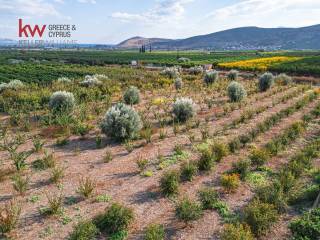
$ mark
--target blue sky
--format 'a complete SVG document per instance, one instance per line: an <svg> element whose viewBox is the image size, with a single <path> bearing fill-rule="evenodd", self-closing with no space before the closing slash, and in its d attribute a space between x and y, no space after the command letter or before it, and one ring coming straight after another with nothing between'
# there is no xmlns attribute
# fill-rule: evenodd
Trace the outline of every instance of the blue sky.
<svg viewBox="0 0 320 240"><path fill-rule="evenodd" d="M114 0L0 0L0 38L6 38L17 39L18 25L18 18L24 18L24 23L35 24L75 24L78 28L73 38L83 43L117 43L130 37L136 36L170 38L183 38L191 36L210 33L226 29L245 26L276 27L282 26L289 27L298 27L316 24L320 24L320 0Z"/></svg>

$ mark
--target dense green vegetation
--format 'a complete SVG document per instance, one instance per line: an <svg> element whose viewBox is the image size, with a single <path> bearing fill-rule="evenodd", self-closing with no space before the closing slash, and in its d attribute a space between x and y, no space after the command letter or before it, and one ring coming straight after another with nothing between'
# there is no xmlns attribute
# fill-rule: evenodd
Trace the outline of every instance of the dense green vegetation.
<svg viewBox="0 0 320 240"><path fill-rule="evenodd" d="M216 52L198 52L194 51L186 52L163 52L141 53L130 51L87 51L83 50L73 51L42 51L0 50L0 82L7 82L13 79L18 79L27 82L45 82L54 80L62 76L73 78L79 78L88 74L101 73L106 73L105 68L105 64L129 64L132 60L136 60L144 64L169 65L180 65L184 67L188 67L205 64L211 64L216 65L219 63L253 59L257 58L275 56L296 56L304 58L294 62L286 62L272 65L269 70L277 72L284 72L300 74L320 75L320 59L319 52L258 52L254 51ZM191 61L179 61L179 58L185 58Z"/></svg>

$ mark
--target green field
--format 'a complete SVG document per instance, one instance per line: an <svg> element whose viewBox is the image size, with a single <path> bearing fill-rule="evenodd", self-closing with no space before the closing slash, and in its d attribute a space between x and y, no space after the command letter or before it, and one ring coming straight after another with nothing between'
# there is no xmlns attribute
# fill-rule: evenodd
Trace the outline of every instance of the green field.
<svg viewBox="0 0 320 240"><path fill-rule="evenodd" d="M41 82L43 83L54 80L62 76L74 78L83 77L84 75L96 73L105 73L105 66L109 64L116 64L127 65L133 60L137 60L143 64L154 64L158 66L165 66L180 65L183 67L188 67L205 64L211 64L215 66L220 63L254 59L267 57L280 56L293 56L302 57L299 61L271 65L268 70L275 72L275 73L286 72L290 74L309 75L320 76L320 52L302 51L292 52L263 52L251 51L219 52L163 52L141 53L130 51L87 51L83 50L75 51L68 51L64 50L56 51L34 51L2 50L0 53L0 82L7 82L13 79L19 79L26 82ZM190 61L184 62L179 60L179 58L186 58ZM21 61L18 63L11 63L17 60Z"/></svg>

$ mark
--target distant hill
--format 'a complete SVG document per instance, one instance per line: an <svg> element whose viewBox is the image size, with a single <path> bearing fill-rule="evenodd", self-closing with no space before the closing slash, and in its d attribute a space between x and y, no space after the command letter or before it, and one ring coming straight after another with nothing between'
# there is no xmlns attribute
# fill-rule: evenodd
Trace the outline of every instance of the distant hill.
<svg viewBox="0 0 320 240"><path fill-rule="evenodd" d="M11 39L4 38L0 38L0 45L7 45L5 46L9 45L13 45L16 44L16 41Z"/></svg>
<svg viewBox="0 0 320 240"><path fill-rule="evenodd" d="M139 48L143 45L151 45L149 44L155 45L153 44L167 43L174 40L158 38L145 38L137 36L126 40L122 42L117 45L118 48Z"/></svg>
<svg viewBox="0 0 320 240"><path fill-rule="evenodd" d="M205 35L198 36L177 40L170 40L155 38L147 39L149 38L136 37L125 41L116 46L120 48L138 48L143 44L147 44L151 43L154 49L209 49L232 50L254 50L258 49L273 50L284 49L288 50L295 49L301 50L306 49L320 49L320 25L315 25L313 26L298 28L270 28L248 27L236 28Z"/></svg>

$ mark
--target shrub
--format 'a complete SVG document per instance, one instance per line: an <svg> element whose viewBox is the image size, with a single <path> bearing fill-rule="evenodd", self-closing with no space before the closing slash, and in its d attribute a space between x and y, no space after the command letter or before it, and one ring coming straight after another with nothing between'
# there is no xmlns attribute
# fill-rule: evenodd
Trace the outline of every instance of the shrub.
<svg viewBox="0 0 320 240"><path fill-rule="evenodd" d="M228 79L232 81L236 81L238 78L239 72L236 70L232 70L230 71L229 71L227 75Z"/></svg>
<svg viewBox="0 0 320 240"><path fill-rule="evenodd" d="M189 73L192 74L196 75L201 74L203 73L203 69L202 66L194 66L196 67L192 67L189 69Z"/></svg>
<svg viewBox="0 0 320 240"><path fill-rule="evenodd" d="M287 207L287 196L284 194L283 189L279 183L280 182L274 182L274 183L267 185L263 185L256 190L256 197L262 202L266 203L273 204L275 207L279 212L283 212Z"/></svg>
<svg viewBox="0 0 320 240"><path fill-rule="evenodd" d="M180 78L176 78L175 82L174 82L176 90L178 90L182 88L183 84L182 79Z"/></svg>
<svg viewBox="0 0 320 240"><path fill-rule="evenodd" d="M3 234L7 233L14 229L16 226L18 222L21 212L21 204L13 200L11 200L11 201L0 207L0 235Z"/></svg>
<svg viewBox="0 0 320 240"><path fill-rule="evenodd" d="M125 92L123 96L123 99L125 103L131 105L138 104L140 101L140 92L138 88L134 86L130 86Z"/></svg>
<svg viewBox="0 0 320 240"><path fill-rule="evenodd" d="M179 59L178 57L178 62L181 63L185 63L190 62L190 59L189 58L181 57Z"/></svg>
<svg viewBox="0 0 320 240"><path fill-rule="evenodd" d="M295 185L296 181L296 179L292 172L286 168L282 168L284 169L281 169L278 175L277 180L282 188L284 193L288 193L292 190Z"/></svg>
<svg viewBox="0 0 320 240"><path fill-rule="evenodd" d="M136 161L138 167L141 173L142 172L145 170L146 170L147 166L149 162L148 159L144 159L140 158Z"/></svg>
<svg viewBox="0 0 320 240"><path fill-rule="evenodd" d="M46 169L55 167L56 164L55 159L52 153L50 154L49 154L46 152L44 157L36 160L32 163L33 168L35 168L37 170L46 170Z"/></svg>
<svg viewBox="0 0 320 240"><path fill-rule="evenodd" d="M18 90L25 87L24 83L19 80L13 80L8 83L0 83L0 93L5 90L7 89L14 90Z"/></svg>
<svg viewBox="0 0 320 240"><path fill-rule="evenodd" d="M96 77L98 76L94 76L86 75L84 80L81 82L80 83L81 86L86 87L91 87L98 86L102 85L102 82Z"/></svg>
<svg viewBox="0 0 320 240"><path fill-rule="evenodd" d="M272 87L272 86L274 83L274 77L272 73L268 73L268 72L260 76L259 81L259 87L260 91L265 91Z"/></svg>
<svg viewBox="0 0 320 240"><path fill-rule="evenodd" d="M270 227L278 220L278 213L274 206L274 205L266 203L262 203L258 200L253 200L252 202L248 204L244 210L244 217L245 221L250 227L253 233L257 236L259 236L265 234Z"/></svg>
<svg viewBox="0 0 320 240"><path fill-rule="evenodd" d="M198 203L191 200L187 198L186 198L181 201L178 204L176 208L176 214L179 219L185 222L188 222L193 221L198 219L202 216L203 212L201 207Z"/></svg>
<svg viewBox="0 0 320 240"><path fill-rule="evenodd" d="M262 149L253 149L250 154L249 157L249 158L251 161L252 165L258 167L262 166L267 162L270 157L270 155L266 150Z"/></svg>
<svg viewBox="0 0 320 240"><path fill-rule="evenodd" d="M124 230L122 231L120 231L110 235L108 238L108 240L126 240L128 236L128 231Z"/></svg>
<svg viewBox="0 0 320 240"><path fill-rule="evenodd" d="M30 180L30 178L28 176L24 177L20 174L18 173L19 174L15 174L12 178L13 183L13 187L19 194L23 195L27 190Z"/></svg>
<svg viewBox="0 0 320 240"><path fill-rule="evenodd" d="M57 79L57 82L60 83L71 83L71 80L69 78L65 77L61 77Z"/></svg>
<svg viewBox="0 0 320 240"><path fill-rule="evenodd" d="M177 171L171 171L164 173L160 181L160 185L162 193L167 196L169 196L174 195L178 193L179 185L179 175Z"/></svg>
<svg viewBox="0 0 320 240"><path fill-rule="evenodd" d="M214 209L219 198L218 193L212 188L204 188L199 191L199 198L202 204L203 209Z"/></svg>
<svg viewBox="0 0 320 240"><path fill-rule="evenodd" d="M93 240L99 232L99 231L92 221L90 220L86 220L88 221L81 221L76 225L74 227L73 231L70 235L68 239L69 240Z"/></svg>
<svg viewBox="0 0 320 240"><path fill-rule="evenodd" d="M244 159L237 162L233 163L233 172L239 174L241 179L244 180L250 171L251 161L248 159Z"/></svg>
<svg viewBox="0 0 320 240"><path fill-rule="evenodd" d="M5 90L8 89L7 84L8 83L0 83L0 93Z"/></svg>
<svg viewBox="0 0 320 240"><path fill-rule="evenodd" d="M122 103L118 103L109 109L106 114L100 126L102 130L102 132L108 135L117 140L125 140L132 139L137 136L138 133L142 127L142 123L140 117L136 111L132 108Z"/></svg>
<svg viewBox="0 0 320 240"><path fill-rule="evenodd" d="M275 82L280 85L288 85L292 83L292 78L284 73L282 73L280 74L275 77Z"/></svg>
<svg viewBox="0 0 320 240"><path fill-rule="evenodd" d="M180 122L185 122L189 119L193 117L195 114L195 104L194 104L192 99L188 98L179 98L174 102L173 107L173 111L172 109L175 118Z"/></svg>
<svg viewBox="0 0 320 240"><path fill-rule="evenodd" d="M83 197L85 198L89 198L93 193L96 186L96 182L90 178L89 177L83 178L83 176L80 180L78 189L78 193Z"/></svg>
<svg viewBox="0 0 320 240"><path fill-rule="evenodd" d="M211 148L207 147L208 148L200 149L200 151L201 155L199 160L198 161L198 169L202 171L210 171L214 165L214 156Z"/></svg>
<svg viewBox="0 0 320 240"><path fill-rule="evenodd" d="M152 224L147 227L145 235L144 240L164 240L165 238L165 234L164 227L162 225L156 224Z"/></svg>
<svg viewBox="0 0 320 240"><path fill-rule="evenodd" d="M55 113L70 113L73 111L75 104L75 99L72 93L64 91L60 91L53 93L50 98L49 105L50 109Z"/></svg>
<svg viewBox="0 0 320 240"><path fill-rule="evenodd" d="M234 153L241 148L241 143L239 138L237 138L233 140L230 142L229 142L228 146L231 152Z"/></svg>
<svg viewBox="0 0 320 240"><path fill-rule="evenodd" d="M215 83L219 78L219 74L218 72L214 70L215 71L207 71L205 74L204 78L204 82L208 85Z"/></svg>
<svg viewBox="0 0 320 240"><path fill-rule="evenodd" d="M229 224L225 225L221 234L221 240L254 240L254 237L252 233L251 232L250 227L246 226L248 225L238 224Z"/></svg>
<svg viewBox="0 0 320 240"><path fill-rule="evenodd" d="M48 204L47 208L44 209L44 213L50 215L54 215L62 213L63 209L64 197L63 193L61 192L57 194L58 193L48 193L47 191L46 195L48 203Z"/></svg>
<svg viewBox="0 0 320 240"><path fill-rule="evenodd" d="M316 208L314 209L306 212L300 217L294 220L290 223L289 228L291 231L294 238L294 239L317 240L319 239L320 233L320 208Z"/></svg>
<svg viewBox="0 0 320 240"><path fill-rule="evenodd" d="M239 175L237 174L223 174L221 178L221 184L225 191L229 192L233 192L239 187L240 183Z"/></svg>
<svg viewBox="0 0 320 240"><path fill-rule="evenodd" d="M230 83L227 89L228 95L231 101L234 102L239 102L246 97L246 91L242 85L239 83L234 81Z"/></svg>
<svg viewBox="0 0 320 240"><path fill-rule="evenodd" d="M94 221L95 225L101 230L99 231L105 232L109 234L112 234L128 230L129 226L130 226L134 219L134 214L132 209L126 207L116 203L115 203L108 207L104 213L97 216Z"/></svg>
<svg viewBox="0 0 320 240"><path fill-rule="evenodd" d="M222 143L216 142L211 146L212 152L213 156L214 154L214 159L218 162L220 162L221 161L223 157L227 156L229 152L229 150L228 146Z"/></svg>
<svg viewBox="0 0 320 240"><path fill-rule="evenodd" d="M10 82L6 84L6 88L9 89L14 90L18 90L25 87L24 83L19 80L14 80L10 81Z"/></svg>
<svg viewBox="0 0 320 240"><path fill-rule="evenodd" d="M50 173L50 181L56 184L60 182L64 176L65 174L65 168L60 166L56 166L53 168L52 169Z"/></svg>
<svg viewBox="0 0 320 240"><path fill-rule="evenodd" d="M181 167L181 172L180 176L182 180L187 181L192 181L194 176L195 175L196 175L198 170L196 164L194 162L186 161L188 162L184 162Z"/></svg>
<svg viewBox="0 0 320 240"><path fill-rule="evenodd" d="M176 78L180 75L179 73L179 69L175 67L172 67L170 68L167 67L163 69L160 74L168 77L172 79L175 78Z"/></svg>

